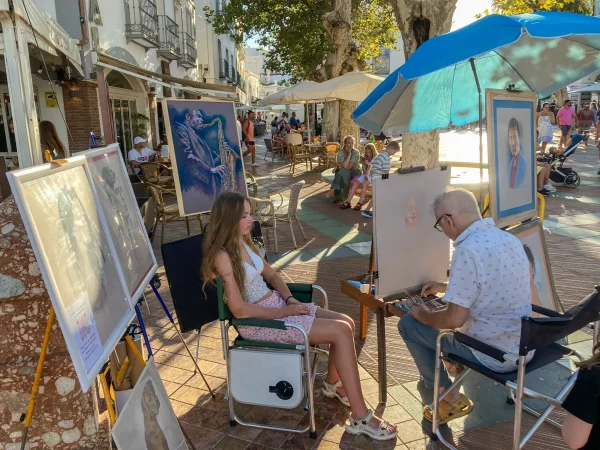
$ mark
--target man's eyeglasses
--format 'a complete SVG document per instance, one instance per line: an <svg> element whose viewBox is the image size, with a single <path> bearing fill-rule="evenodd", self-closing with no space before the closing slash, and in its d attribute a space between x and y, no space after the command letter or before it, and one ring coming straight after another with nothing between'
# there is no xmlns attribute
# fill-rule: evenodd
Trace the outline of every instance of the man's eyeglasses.
<svg viewBox="0 0 600 450"><path fill-rule="evenodd" d="M443 232L440 222L444 216L451 217L453 216L450 214L442 214L438 220L436 222L434 226L435 229L441 232Z"/></svg>

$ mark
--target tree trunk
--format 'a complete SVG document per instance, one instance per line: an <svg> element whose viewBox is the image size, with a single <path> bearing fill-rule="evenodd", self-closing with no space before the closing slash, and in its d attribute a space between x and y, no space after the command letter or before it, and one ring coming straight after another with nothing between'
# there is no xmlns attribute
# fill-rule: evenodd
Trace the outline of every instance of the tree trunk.
<svg viewBox="0 0 600 450"><path fill-rule="evenodd" d="M340 115L339 102L335 101L331 102L325 102L323 110L323 133L326 137L327 141L332 142L337 142L340 129L339 124Z"/></svg>
<svg viewBox="0 0 600 450"><path fill-rule="evenodd" d="M340 100L339 103L339 122L340 138L340 142L347 136L351 136L358 140L358 128L353 119L352 112L357 108L357 102L352 101ZM355 148L358 148L359 141L357 140Z"/></svg>
<svg viewBox="0 0 600 450"><path fill-rule="evenodd" d="M401 32L406 60L423 43L432 37L449 32L452 25L452 19L456 6L457 0L391 0L392 5L398 26ZM403 135L402 154L402 167L415 166L433 167L438 164L439 156L439 131Z"/></svg>
<svg viewBox="0 0 600 450"><path fill-rule="evenodd" d="M569 98L567 89L566 87L554 93L555 98L556 97L557 104L560 108L563 105L564 101L568 99Z"/></svg>

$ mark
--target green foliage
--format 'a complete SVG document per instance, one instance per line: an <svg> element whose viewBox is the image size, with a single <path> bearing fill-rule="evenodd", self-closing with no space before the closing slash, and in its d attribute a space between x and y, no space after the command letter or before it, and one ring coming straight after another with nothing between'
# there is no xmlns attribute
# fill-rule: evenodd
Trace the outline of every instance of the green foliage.
<svg viewBox="0 0 600 450"><path fill-rule="evenodd" d="M589 15L593 10L593 0L492 0L492 11L486 10L482 13L475 16L479 18L490 13L506 15L514 15L542 11L557 11L570 12Z"/></svg>
<svg viewBox="0 0 600 450"><path fill-rule="evenodd" d="M301 0L294 2L282 2L278 0L231 0L219 15L209 7L203 7L208 21L212 23L216 32L222 34L230 34L231 24L235 24L236 34L232 37L240 43L249 38L255 39L263 50L265 57L265 70L292 75L292 81L314 79L316 73L325 63L328 53L332 51L332 43L329 35L323 25L322 16L333 9L333 0ZM390 4L385 0L352 0L353 10L353 36L360 48L359 52L352 56L363 62L378 56L381 48L395 46L398 31Z"/></svg>
<svg viewBox="0 0 600 450"><path fill-rule="evenodd" d="M132 116L132 131L134 136L138 136L142 137L146 139L148 138L148 126L150 121L148 117L141 113L137 113Z"/></svg>

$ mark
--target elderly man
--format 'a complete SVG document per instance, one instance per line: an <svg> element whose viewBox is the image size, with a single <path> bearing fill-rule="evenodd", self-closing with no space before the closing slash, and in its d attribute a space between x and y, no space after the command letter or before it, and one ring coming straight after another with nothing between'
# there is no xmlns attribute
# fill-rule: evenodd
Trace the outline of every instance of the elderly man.
<svg viewBox="0 0 600 450"><path fill-rule="evenodd" d="M444 300L449 306L441 312L430 312L422 307L415 306L399 322L399 330L414 360L427 388L433 388L434 377L436 340L440 329L453 329L507 352L518 354L522 316L531 316L531 293L529 263L521 242L514 236L497 228L492 219L482 219L475 196L466 190L451 190L439 196L433 206L436 221L434 227L455 242L448 284L430 281L422 288L422 296L445 292ZM506 372L515 370L515 365L506 362L501 363L456 341L449 335L442 340L442 350L483 365L495 371ZM473 409L473 403L457 389L453 389L440 404L440 425L467 414ZM451 385L447 371L442 367L440 393ZM431 406L424 408L424 418L432 421Z"/></svg>

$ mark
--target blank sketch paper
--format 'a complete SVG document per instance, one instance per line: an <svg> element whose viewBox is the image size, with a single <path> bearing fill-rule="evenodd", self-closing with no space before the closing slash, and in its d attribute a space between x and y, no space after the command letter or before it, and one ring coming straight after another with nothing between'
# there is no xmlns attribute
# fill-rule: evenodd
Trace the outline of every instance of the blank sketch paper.
<svg viewBox="0 0 600 450"><path fill-rule="evenodd" d="M105 148L92 150L85 154L92 179L112 238L123 275L128 289L129 297L134 307L147 285L158 268L145 227L123 162L120 153L119 144L114 144Z"/></svg>
<svg viewBox="0 0 600 450"><path fill-rule="evenodd" d="M449 264L449 240L444 234L434 229L435 219L431 206L436 196L444 192L450 182L450 169L444 170L438 168L409 174L390 174L388 180L377 177L373 179L374 193L374 220L375 268L379 275L376 281L376 294L380 299L423 284L430 280L446 280Z"/></svg>
<svg viewBox="0 0 600 450"><path fill-rule="evenodd" d="M76 157L60 168L52 168L48 165L34 167L10 174L12 188L34 250L60 325L83 390L87 390L133 317L133 309L128 301L124 285L117 269L113 250L88 178L84 168L85 158Z"/></svg>
<svg viewBox="0 0 600 450"><path fill-rule="evenodd" d="M135 386L132 393L115 424L112 435L118 450L189 450L186 442L153 359L150 359Z"/></svg>

